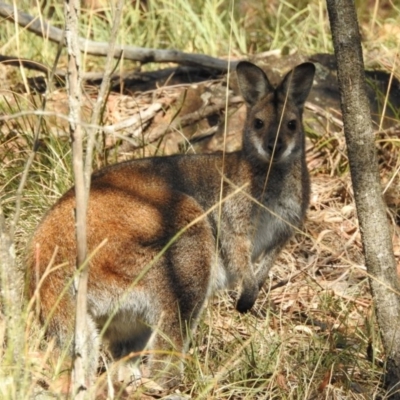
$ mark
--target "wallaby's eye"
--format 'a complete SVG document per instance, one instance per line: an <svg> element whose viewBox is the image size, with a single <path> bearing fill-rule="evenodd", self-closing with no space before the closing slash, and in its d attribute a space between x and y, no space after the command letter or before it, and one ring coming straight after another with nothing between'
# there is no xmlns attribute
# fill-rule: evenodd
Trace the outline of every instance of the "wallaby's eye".
<svg viewBox="0 0 400 400"><path fill-rule="evenodd" d="M264 126L264 122L260 119L256 118L254 121L254 128L258 130L259 129L260 129Z"/></svg>
<svg viewBox="0 0 400 400"><path fill-rule="evenodd" d="M293 131L296 130L297 124L296 120L290 120L287 125L288 128Z"/></svg>

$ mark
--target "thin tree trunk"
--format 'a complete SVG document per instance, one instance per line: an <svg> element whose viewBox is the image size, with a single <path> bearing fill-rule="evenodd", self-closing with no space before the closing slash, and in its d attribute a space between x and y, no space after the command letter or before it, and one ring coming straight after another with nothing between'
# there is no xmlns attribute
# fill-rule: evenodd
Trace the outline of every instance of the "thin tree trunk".
<svg viewBox="0 0 400 400"><path fill-rule="evenodd" d="M75 210L77 250L78 283L77 288L74 345L74 362L72 375L74 399L80 400L86 397L89 387L89 370L89 339L87 325L87 291L89 271L89 265L87 261L87 237L86 220L91 178L93 148L96 137L97 128L92 128L89 133L88 142L86 148L86 159L84 164L83 144L84 134L82 128L80 111L82 102L81 79L81 67L78 31L78 20L80 0L65 0L66 34L68 54L68 68L67 81L69 97L70 115L70 134L72 143L73 161L73 168L75 184L76 210ZM110 52L105 66L104 77L97 100L94 107L91 126L97 126L101 110L104 104L109 87L111 74L113 69L113 54L122 12L123 0L118 0L114 10L114 16L112 30L109 45Z"/></svg>
<svg viewBox="0 0 400 400"><path fill-rule="evenodd" d="M386 214L386 207L383 199L376 153L374 135L367 95L360 36L354 0L327 0L328 10L338 68L338 77L344 126L352 181L366 264L369 275L379 327L386 356L386 384L392 399L400 399L400 395L393 392L400 391L400 287L397 275L389 226Z"/></svg>
<svg viewBox="0 0 400 400"><path fill-rule="evenodd" d="M83 131L80 123L81 119L80 111L81 107L81 65L78 41L78 16L80 5L80 0L66 0L64 4L65 8L66 28L66 37L68 53L68 77L67 82L69 99L70 133L72 144L73 164L76 204L75 214L77 250L77 268L81 270L78 274L77 296L74 343L74 353L72 378L74 398L79 400L84 398L88 389L87 385L88 351L86 318L87 310L87 293L88 267L84 265L87 255L87 234L86 230L87 198L85 191L83 156Z"/></svg>

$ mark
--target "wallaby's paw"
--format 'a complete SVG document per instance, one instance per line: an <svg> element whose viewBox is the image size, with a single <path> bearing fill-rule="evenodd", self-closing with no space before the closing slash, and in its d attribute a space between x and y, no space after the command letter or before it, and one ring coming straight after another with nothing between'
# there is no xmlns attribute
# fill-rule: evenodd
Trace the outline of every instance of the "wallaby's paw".
<svg viewBox="0 0 400 400"><path fill-rule="evenodd" d="M246 296L246 297L241 296L237 302L236 305L236 310L240 312L241 313L245 313L249 311L253 306L255 304L256 298L250 298Z"/></svg>
<svg viewBox="0 0 400 400"><path fill-rule="evenodd" d="M243 282L242 290L238 299L236 303L236 310L241 313L245 313L249 311L255 303L259 294L258 285L255 279L248 279Z"/></svg>
<svg viewBox="0 0 400 400"><path fill-rule="evenodd" d="M236 310L241 313L246 313L251 309L254 304L254 302L248 302L247 299L239 299L239 300L236 305Z"/></svg>

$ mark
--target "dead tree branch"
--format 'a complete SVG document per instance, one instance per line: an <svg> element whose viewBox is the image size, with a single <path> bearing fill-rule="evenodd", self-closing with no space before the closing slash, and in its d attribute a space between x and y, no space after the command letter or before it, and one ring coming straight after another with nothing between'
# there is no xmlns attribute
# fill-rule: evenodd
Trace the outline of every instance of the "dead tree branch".
<svg viewBox="0 0 400 400"><path fill-rule="evenodd" d="M158 126L150 132L145 134L146 143L151 143L156 141L160 138L166 134L175 130L180 129L193 124L209 116L217 113L225 109L226 105L226 101L222 101L215 104L205 106L200 109L175 120L169 124L161 125ZM229 105L241 103L243 102L242 96L238 96L233 98L229 100Z"/></svg>
<svg viewBox="0 0 400 400"><path fill-rule="evenodd" d="M146 63L152 62L157 63L168 63L168 62L186 65L199 66L224 72L228 70L228 61L201 54L192 54L170 49L157 49L143 48L131 46L116 46L112 57L121 58ZM15 12L14 8L7 4L0 2L0 15L24 27L29 31L43 38L47 38L51 41L59 43L62 37L62 30L54 27L45 21L20 11ZM110 53L109 42L97 42L79 37L78 40L78 48L88 54L99 56L106 56ZM231 61L231 69L235 68L236 62Z"/></svg>

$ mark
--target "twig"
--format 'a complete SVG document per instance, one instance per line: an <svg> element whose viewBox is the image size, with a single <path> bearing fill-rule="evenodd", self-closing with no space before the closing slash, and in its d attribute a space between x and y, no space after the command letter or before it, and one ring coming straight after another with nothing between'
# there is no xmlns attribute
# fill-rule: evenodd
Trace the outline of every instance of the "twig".
<svg viewBox="0 0 400 400"><path fill-rule="evenodd" d="M228 61L201 54L192 54L170 49L155 49L130 46L122 46L120 45L115 47L113 58L119 58L123 56L125 59L137 61L144 63L153 62L158 63L165 62L163 63L171 62L180 64L205 67L221 71L227 71L228 67ZM62 30L54 27L42 20L33 17L26 13L19 11L15 12L13 7L4 3L0 2L0 15L13 21L16 21L19 25L24 27L29 31L43 38L47 38L51 41L59 43L62 37ZM97 42L78 37L78 46L81 51L91 55L102 56L106 56L110 53L109 43L105 42ZM236 66L237 61L231 61L231 70Z"/></svg>
<svg viewBox="0 0 400 400"><path fill-rule="evenodd" d="M306 108L312 111L316 114L321 116L340 128L343 129L343 123L341 119L337 118L334 117L330 112L323 108L315 104L310 102L306 102L305 107Z"/></svg>
<svg viewBox="0 0 400 400"><path fill-rule="evenodd" d="M33 60L22 58L12 56L0 55L0 63L6 65L14 66L19 67L21 66L25 68L45 73L47 75L52 69L40 63ZM65 77L66 73L65 71L56 69L53 74L60 77Z"/></svg>
<svg viewBox="0 0 400 400"><path fill-rule="evenodd" d="M310 102L306 102L305 107L309 110L313 111L316 114L321 116L325 118L338 127L343 129L343 124L342 120L333 116L330 112L323 108L318 106L315 104ZM375 135L381 134L394 135L398 134L400 130L400 124L396 124L386 129L379 129L374 132Z"/></svg>
<svg viewBox="0 0 400 400"><path fill-rule="evenodd" d="M375 132L376 135L390 135L388 136L394 135L398 135L400 132L400 124L396 124L396 125L390 127L386 129L380 130Z"/></svg>
<svg viewBox="0 0 400 400"><path fill-rule="evenodd" d="M109 53L107 57L104 74L96 102L94 106L91 121L91 125L99 124L100 113L104 106L106 99L106 95L109 90L111 77L113 70L113 59L112 55L116 45L116 41L122 13L123 0L118 0L115 10L109 46ZM85 177L86 193L89 194L91 175L92 171L93 149L99 129L91 129L88 134L88 140L86 152L85 167L85 172L84 170Z"/></svg>
<svg viewBox="0 0 400 400"><path fill-rule="evenodd" d="M113 134L118 131L129 128L132 129L136 129L142 126L146 122L153 118L158 111L163 107L161 103L153 103L146 109L141 111L137 114L133 116L123 120L113 125L106 126L98 128L107 134Z"/></svg>
<svg viewBox="0 0 400 400"><path fill-rule="evenodd" d="M101 126L96 124L94 125L88 123L82 122L80 124L83 128L90 129L97 129L104 132L109 134L113 134L120 130L129 128L133 126L135 130L135 128L140 126L140 121L144 122L143 121L143 117L147 121L154 117L157 110L163 107L161 103L155 103L149 107L149 111L146 109L141 111L136 115L113 125ZM56 117L71 123L72 121L71 117L59 113L48 111L37 110L35 111L24 111L17 113L9 115L0 116L0 121L7 121L15 119L33 115L37 116L52 117Z"/></svg>
<svg viewBox="0 0 400 400"><path fill-rule="evenodd" d="M144 129L143 126L151 120L158 112L164 108L163 103L153 103L147 108L140 110L136 115L120 121L113 125L100 126L97 124L89 124L81 122L82 128L99 130L109 135L114 135L120 139L128 141L135 148L143 145L142 140L139 144L135 139L142 138ZM222 101L212 105L205 106L194 112L183 116L169 124L160 125L151 131L145 134L145 143L151 143L156 141L164 135L177 129L181 129L220 111L225 108L225 102ZM15 114L0 116L0 122L32 115L47 116L55 116L70 122L72 118L58 113L43 111L26 111ZM239 95L227 101L229 105L242 104L243 100ZM116 133L120 131L128 128L135 131L128 136ZM214 130L202 134L208 135L214 132Z"/></svg>

